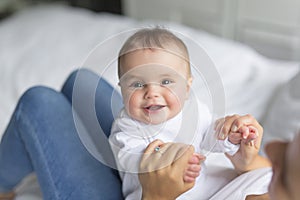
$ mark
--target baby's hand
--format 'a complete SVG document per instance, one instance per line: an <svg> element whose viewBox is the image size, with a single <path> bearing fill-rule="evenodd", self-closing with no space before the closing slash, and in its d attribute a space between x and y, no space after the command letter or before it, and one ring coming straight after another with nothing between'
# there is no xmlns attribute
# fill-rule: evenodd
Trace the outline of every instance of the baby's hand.
<svg viewBox="0 0 300 200"><path fill-rule="evenodd" d="M224 118L217 120L215 129L218 134L218 139L224 139L228 136L229 137L234 137L230 139L234 142L241 141L239 150L235 154L231 156L226 154L238 172L241 173L248 171L252 169L256 159L257 159L262 139L263 133L263 128L253 116L249 115L240 116L238 115L231 115L233 116L228 116ZM240 140L234 141L233 138L236 137L240 137Z"/></svg>
<svg viewBox="0 0 300 200"><path fill-rule="evenodd" d="M194 153L192 157L190 159L188 163L188 166L186 170L185 171L184 176L183 178L185 182L194 182L197 177L199 176L201 168L201 162L205 160L205 156L202 155L197 153Z"/></svg>
<svg viewBox="0 0 300 200"><path fill-rule="evenodd" d="M220 140L225 140L227 136L229 138L228 139L231 143L236 144L240 144L242 140L246 144L254 143L252 142L259 136L259 132L257 128L261 127L257 122L251 115L247 115L243 116L234 115L232 116L228 116L224 118L222 118L216 121L215 126L215 131L218 133L217 138Z"/></svg>
<svg viewBox="0 0 300 200"><path fill-rule="evenodd" d="M228 137L228 139L231 143L236 144L240 144L242 140L243 141L247 144L253 145L255 140L258 136L258 131L254 126L248 125L249 126L245 125L237 129L232 129L229 134Z"/></svg>

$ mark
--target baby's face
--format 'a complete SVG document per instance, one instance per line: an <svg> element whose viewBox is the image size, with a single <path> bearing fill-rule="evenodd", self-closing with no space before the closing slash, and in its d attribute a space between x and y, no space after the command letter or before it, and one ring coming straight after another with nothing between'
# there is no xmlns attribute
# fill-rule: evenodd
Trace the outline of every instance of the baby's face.
<svg viewBox="0 0 300 200"><path fill-rule="evenodd" d="M291 142L272 142L266 146L266 151L272 163L273 169L273 175L272 180L269 187L269 193L272 200L294 200L299 199L300 195L300 189L299 191L300 183L300 158L299 160L300 152L300 134L298 134L295 139Z"/></svg>
<svg viewBox="0 0 300 200"><path fill-rule="evenodd" d="M192 80L188 72L188 63L183 58L163 50L152 50L147 49L143 50L138 50L128 54L122 58L120 69L120 83L125 109L129 116L139 121L149 124L159 124L177 115L181 110L188 95Z"/></svg>

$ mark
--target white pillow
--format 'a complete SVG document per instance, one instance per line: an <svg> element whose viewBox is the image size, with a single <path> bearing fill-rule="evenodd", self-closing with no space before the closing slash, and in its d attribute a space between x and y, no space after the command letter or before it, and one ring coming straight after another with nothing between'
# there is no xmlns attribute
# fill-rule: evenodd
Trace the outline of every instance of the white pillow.
<svg viewBox="0 0 300 200"><path fill-rule="evenodd" d="M272 140L292 140L295 135L300 129L300 72L298 72L295 77L294 77L288 82L281 87L278 92L275 96L270 106L269 111L266 116L264 124L263 123L264 129L264 134L263 145Z"/></svg>

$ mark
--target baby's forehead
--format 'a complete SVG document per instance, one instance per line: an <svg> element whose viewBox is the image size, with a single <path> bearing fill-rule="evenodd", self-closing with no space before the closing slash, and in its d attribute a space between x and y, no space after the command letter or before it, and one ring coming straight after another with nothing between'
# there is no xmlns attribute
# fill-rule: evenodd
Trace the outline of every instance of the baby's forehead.
<svg viewBox="0 0 300 200"><path fill-rule="evenodd" d="M149 70L153 70L158 73L162 71L164 72L169 71L169 72L173 71L185 74L190 74L190 69L189 61L184 57L173 52L168 51L164 49L143 49L131 52L130 52L122 57L120 61L119 71L119 75L123 75L129 71L133 71L133 68L137 72L145 72Z"/></svg>
<svg viewBox="0 0 300 200"><path fill-rule="evenodd" d="M142 66L137 66L132 68L128 71L123 74L121 78L122 79L126 80L135 78L144 79L148 79L148 80L152 79L165 77L180 78L186 78L185 74L184 74L180 71L178 69L174 68L171 66L164 65L157 63L149 63L151 64L140 65Z"/></svg>
<svg viewBox="0 0 300 200"><path fill-rule="evenodd" d="M135 47L131 49L130 49L126 52L125 52L119 57L126 58L129 56L127 55L133 56L140 53L143 54L151 53L152 54L168 54L176 56L179 58L186 60L189 60L189 56L187 51L184 49L178 47L177 45L169 44L170 45L166 45L163 47Z"/></svg>
<svg viewBox="0 0 300 200"><path fill-rule="evenodd" d="M137 74L147 72L165 73L178 73L184 69L184 66L181 65L177 66L169 64L153 62L154 63L147 63L139 65L134 65L129 68L128 67L127 73L135 73Z"/></svg>

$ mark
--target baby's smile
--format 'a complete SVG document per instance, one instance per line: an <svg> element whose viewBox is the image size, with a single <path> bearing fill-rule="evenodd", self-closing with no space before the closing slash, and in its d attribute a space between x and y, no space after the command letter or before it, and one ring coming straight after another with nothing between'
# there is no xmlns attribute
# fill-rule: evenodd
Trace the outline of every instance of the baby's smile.
<svg viewBox="0 0 300 200"><path fill-rule="evenodd" d="M144 111L145 110L148 112L152 112L159 111L165 107L165 105L149 105L151 106L144 107Z"/></svg>

